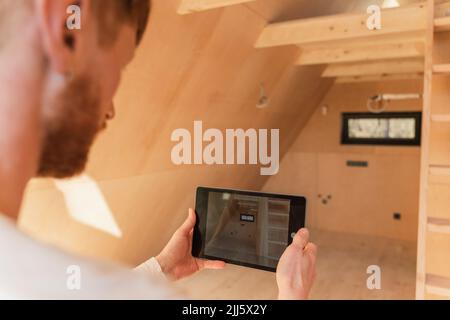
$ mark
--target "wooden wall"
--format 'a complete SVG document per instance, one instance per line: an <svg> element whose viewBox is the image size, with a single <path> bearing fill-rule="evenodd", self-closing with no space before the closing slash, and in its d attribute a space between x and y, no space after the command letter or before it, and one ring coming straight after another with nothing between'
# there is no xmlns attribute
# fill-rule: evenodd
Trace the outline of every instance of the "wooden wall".
<svg viewBox="0 0 450 320"><path fill-rule="evenodd" d="M341 112L367 112L366 104L368 97L381 93L422 93L422 80L375 83L336 84L331 89L282 161L280 174L269 179L264 188L268 191L280 191L297 194L302 194L308 197L308 224L311 228L380 236L416 241L417 237L419 180L420 162L420 147L348 146L340 145ZM421 100L391 102L387 111L421 111ZM346 160L368 161L368 168L347 167ZM402 216L401 221L393 220L393 212L399 212ZM328 115L322 115L321 106L328 106ZM321 200L331 194L325 205Z"/></svg>

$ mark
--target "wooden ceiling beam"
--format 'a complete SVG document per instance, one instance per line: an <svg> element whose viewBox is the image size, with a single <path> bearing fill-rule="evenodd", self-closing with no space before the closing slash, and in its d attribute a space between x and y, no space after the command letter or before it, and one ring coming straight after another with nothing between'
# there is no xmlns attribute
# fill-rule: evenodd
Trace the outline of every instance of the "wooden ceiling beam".
<svg viewBox="0 0 450 320"><path fill-rule="evenodd" d="M181 0L180 4L177 11L181 15L208 10L211 9L223 7L244 3L255 1L256 0Z"/></svg>
<svg viewBox="0 0 450 320"><path fill-rule="evenodd" d="M320 47L316 48L312 47L303 49L299 58L295 64L302 65L331 64L336 63L362 61L369 61L402 58L409 58L424 57L424 42L405 42L397 43L392 43L376 45L364 46L334 47L336 46L326 47Z"/></svg>
<svg viewBox="0 0 450 320"><path fill-rule="evenodd" d="M364 76L386 74L394 74L417 73L423 72L424 68L424 59L418 58L412 59L386 60L382 61L353 63L342 63L329 65L324 71L322 75L324 77L330 77L332 78L337 77Z"/></svg>
<svg viewBox="0 0 450 320"><path fill-rule="evenodd" d="M371 38L380 35L388 35L412 32L426 30L426 5L422 2L417 4L396 8L382 10L382 28L379 30L369 30L366 24L369 14L345 14L297 20L270 24L265 27L254 47L261 48L288 45L298 45L319 42L323 42L359 38Z"/></svg>
<svg viewBox="0 0 450 320"><path fill-rule="evenodd" d="M443 32L450 31L450 16L446 17L444 17L436 18L434 21L435 31L438 32Z"/></svg>
<svg viewBox="0 0 450 320"><path fill-rule="evenodd" d="M336 79L335 83L348 83L371 82L393 81L400 80L423 80L423 73L406 73L404 74L384 74L365 76L358 76L340 77Z"/></svg>
<svg viewBox="0 0 450 320"><path fill-rule="evenodd" d="M361 47L365 46L384 45L388 45L393 43L406 42L411 43L409 42L425 43L425 30L420 30L418 31L414 31L402 33L395 34L381 35L375 35L372 37L359 38L355 38L336 40L316 42L315 43L301 44L297 45L300 49L309 48L307 49L314 48L343 47L350 47L357 46Z"/></svg>

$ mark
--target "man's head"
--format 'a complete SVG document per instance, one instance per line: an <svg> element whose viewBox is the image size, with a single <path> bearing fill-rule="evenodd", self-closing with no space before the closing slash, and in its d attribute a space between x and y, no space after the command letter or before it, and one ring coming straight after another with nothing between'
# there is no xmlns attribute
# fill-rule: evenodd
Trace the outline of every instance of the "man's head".
<svg viewBox="0 0 450 320"><path fill-rule="evenodd" d="M14 9L23 24L27 22L25 12L33 16L34 28L38 28L41 46L36 54L41 60L44 81L41 102L42 128L42 138L41 155L38 172L39 176L68 177L83 171L87 162L89 150L98 132L106 126L106 122L114 117L114 109L112 100L120 82L121 72L132 59L136 48L145 30L150 8L149 0L0 0L0 17L5 16L5 8ZM69 11L71 5L77 5L81 10L81 29L70 30L67 25L68 19L78 18L75 11ZM12 35L11 30L14 21L6 23L0 22L0 39L8 39Z"/></svg>

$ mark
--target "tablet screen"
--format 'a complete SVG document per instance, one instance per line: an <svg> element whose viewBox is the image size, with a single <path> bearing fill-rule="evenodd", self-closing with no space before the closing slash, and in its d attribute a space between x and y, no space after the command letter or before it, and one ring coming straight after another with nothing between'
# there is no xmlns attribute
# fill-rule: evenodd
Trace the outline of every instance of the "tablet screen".
<svg viewBox="0 0 450 320"><path fill-rule="evenodd" d="M232 263L274 271L283 252L291 242L293 234L300 228L304 226L306 200L302 197L268 194L254 192L218 189L204 188L198 188L197 193L196 211L198 216L197 225L194 237L193 253L201 257L219 259Z"/></svg>

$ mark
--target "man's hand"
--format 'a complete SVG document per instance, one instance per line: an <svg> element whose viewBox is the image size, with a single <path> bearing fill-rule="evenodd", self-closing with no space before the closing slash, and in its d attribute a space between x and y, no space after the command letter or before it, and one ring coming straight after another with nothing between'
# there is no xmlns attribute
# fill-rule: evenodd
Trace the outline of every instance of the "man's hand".
<svg viewBox="0 0 450 320"><path fill-rule="evenodd" d="M306 229L301 229L294 238L292 243L285 251L278 264L276 275L279 291L279 300L302 300L307 299L316 275L315 265L316 261L317 248L314 244L309 242L309 231Z"/></svg>
<svg viewBox="0 0 450 320"><path fill-rule="evenodd" d="M162 251L156 258L161 267L162 270L167 277L172 280L177 280L191 275L203 269L223 269L225 265L224 261L207 260L194 258L191 253L194 228L196 221L196 216L193 209L189 209L188 217L183 224L174 234L168 243Z"/></svg>

